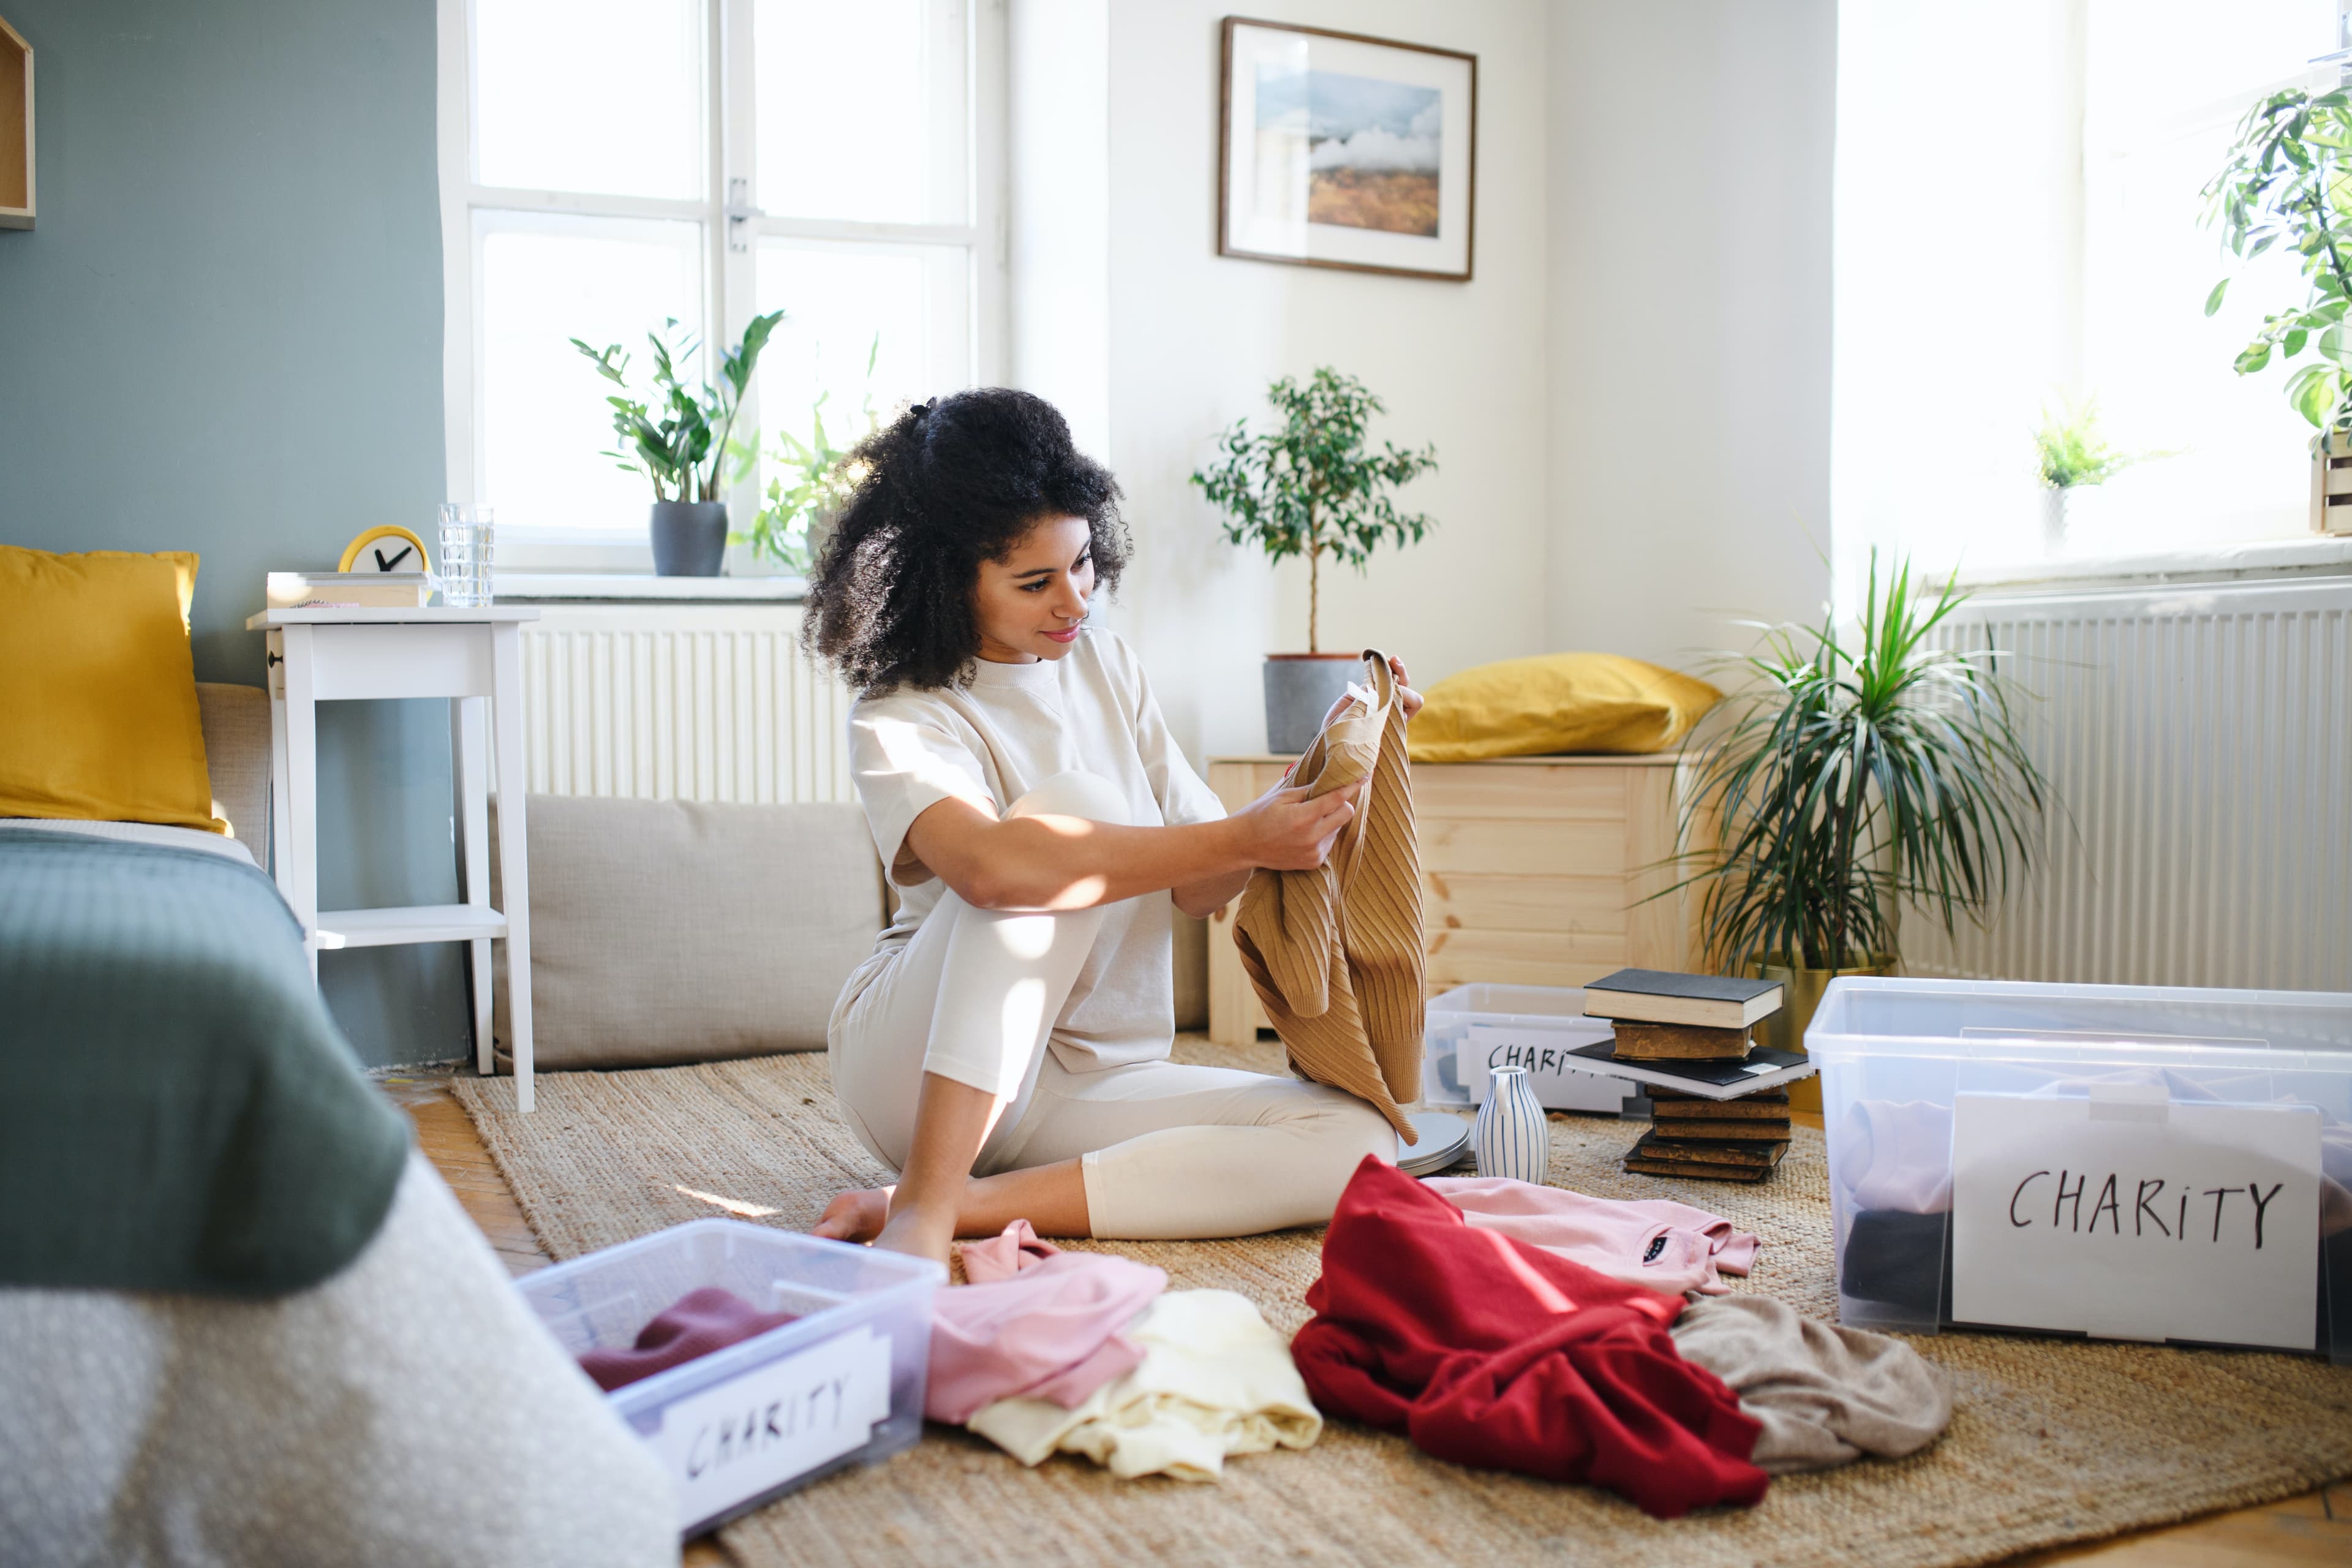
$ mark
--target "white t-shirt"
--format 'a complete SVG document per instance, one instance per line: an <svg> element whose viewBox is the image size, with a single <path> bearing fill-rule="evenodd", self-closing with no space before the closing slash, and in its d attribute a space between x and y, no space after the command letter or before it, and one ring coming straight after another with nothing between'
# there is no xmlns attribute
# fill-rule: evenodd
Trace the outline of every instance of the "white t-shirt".
<svg viewBox="0 0 2352 1568"><path fill-rule="evenodd" d="M872 982L937 905L944 886L905 842L916 816L943 799L960 796L1001 817L1021 795L1055 773L1078 770L1100 776L1125 794L1137 826L1175 826L1220 819L1224 808L1180 753L1132 652L1115 634L1089 627L1067 657L1026 665L977 661L971 687L920 690L906 688L854 704L849 720L852 772L878 851L902 897L898 917L849 983L852 995ZM1166 1058L1172 1039L1172 900L1164 890L1109 904L1098 938L1052 1032L1051 1047L1064 1068L1078 1072Z"/></svg>

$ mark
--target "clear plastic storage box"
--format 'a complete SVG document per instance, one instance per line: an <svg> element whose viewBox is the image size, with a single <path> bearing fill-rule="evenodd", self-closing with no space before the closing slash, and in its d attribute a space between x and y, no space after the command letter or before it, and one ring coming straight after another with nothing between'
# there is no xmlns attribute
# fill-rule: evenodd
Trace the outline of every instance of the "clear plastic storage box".
<svg viewBox="0 0 2352 1568"><path fill-rule="evenodd" d="M1805 1036L1822 1083L1842 1321L1920 1332L1953 1324L2309 1352L2352 1363L2352 994L1852 978L1833 980Z"/></svg>
<svg viewBox="0 0 2352 1568"><path fill-rule="evenodd" d="M1484 1102L1489 1066L1524 1066L1539 1101L1547 1108L1621 1114L1625 1100L1643 1092L1638 1083L1567 1065L1569 1052L1612 1037L1613 1026L1608 1019L1584 1016L1582 989L1477 983L1457 986L1428 1000L1425 1012L1423 1099L1429 1105L1462 1107Z"/></svg>
<svg viewBox="0 0 2352 1568"><path fill-rule="evenodd" d="M692 1290L722 1287L762 1312L796 1311L799 1320L618 1389L608 1395L612 1407L660 1455L679 1489L681 1534L698 1533L837 1468L887 1457L920 1437L933 1298L946 1273L936 1262L728 1220L694 1221L526 1276L516 1283L528 1302L569 1353L630 1348L649 1321Z"/></svg>

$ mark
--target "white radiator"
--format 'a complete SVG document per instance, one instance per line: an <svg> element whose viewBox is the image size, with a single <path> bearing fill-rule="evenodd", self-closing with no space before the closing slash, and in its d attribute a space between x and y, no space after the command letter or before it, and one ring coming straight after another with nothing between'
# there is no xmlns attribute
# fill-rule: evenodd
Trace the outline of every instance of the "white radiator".
<svg viewBox="0 0 2352 1568"><path fill-rule="evenodd" d="M1906 911L1902 935L1907 968L1914 973L2018 980L2352 991L2352 581L2342 578L1971 600L1948 646L2003 650L2002 665L2031 695L2019 705L2023 736L2065 808L2051 815L2047 861L1982 931L1963 923L1956 943L1918 910Z"/></svg>
<svg viewBox="0 0 2352 1568"><path fill-rule="evenodd" d="M800 605L545 605L540 621L525 625L522 645L529 789L533 793L762 803L855 800L845 752L848 693L799 647Z"/></svg>

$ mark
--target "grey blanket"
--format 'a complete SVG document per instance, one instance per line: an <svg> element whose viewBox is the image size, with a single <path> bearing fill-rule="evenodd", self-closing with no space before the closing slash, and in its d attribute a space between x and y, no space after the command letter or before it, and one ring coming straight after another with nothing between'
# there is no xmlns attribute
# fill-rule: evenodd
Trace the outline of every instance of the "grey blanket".
<svg viewBox="0 0 2352 1568"><path fill-rule="evenodd" d="M379 1228L399 1179L409 1138L404 1120L372 1089L320 1002L291 911L259 870L215 854L56 833L0 833L0 1284L268 1295L313 1285L349 1263Z"/></svg>

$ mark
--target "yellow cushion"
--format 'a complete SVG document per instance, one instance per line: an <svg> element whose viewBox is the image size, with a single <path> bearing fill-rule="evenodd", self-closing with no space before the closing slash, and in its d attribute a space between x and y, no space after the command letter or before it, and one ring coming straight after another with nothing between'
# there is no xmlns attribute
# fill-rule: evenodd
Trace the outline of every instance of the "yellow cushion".
<svg viewBox="0 0 2352 1568"><path fill-rule="evenodd" d="M0 816L140 821L226 832L214 817L186 619L198 559L193 552L137 553L104 552L63 554L0 545Z"/></svg>
<svg viewBox="0 0 2352 1568"><path fill-rule="evenodd" d="M1562 653L1498 662L1463 671L1433 684L1410 730L1410 756L1418 763L1464 762L1507 756L1561 753L1648 753L1675 745L1722 695L1707 683L1634 658L1600 653Z"/></svg>

